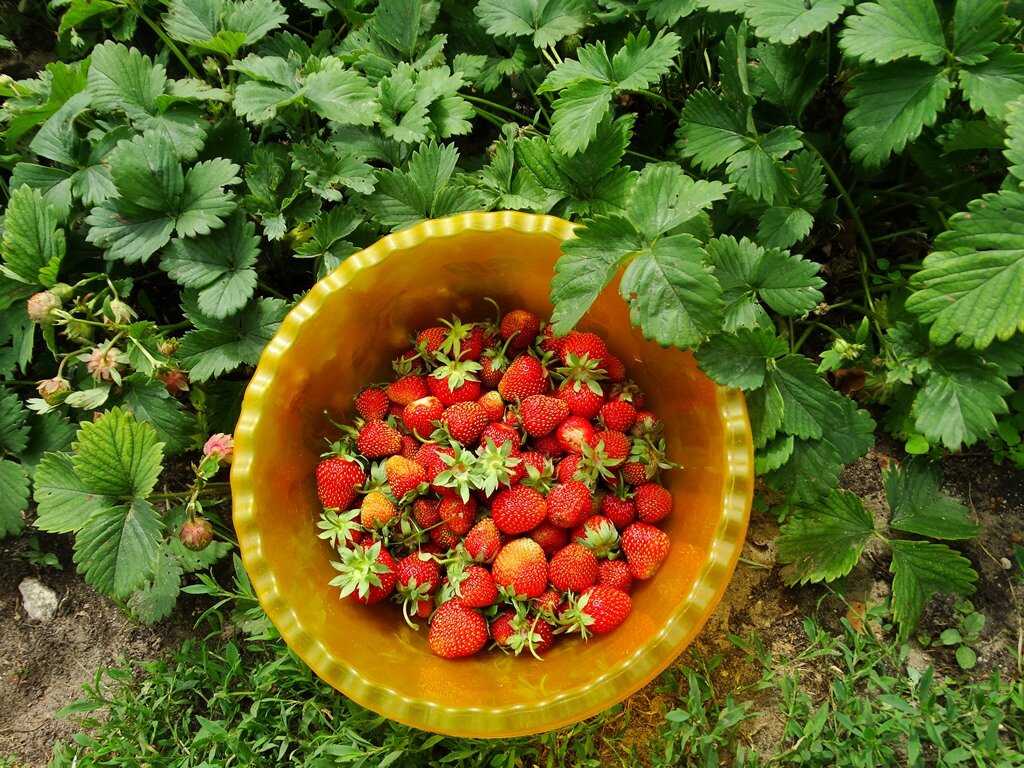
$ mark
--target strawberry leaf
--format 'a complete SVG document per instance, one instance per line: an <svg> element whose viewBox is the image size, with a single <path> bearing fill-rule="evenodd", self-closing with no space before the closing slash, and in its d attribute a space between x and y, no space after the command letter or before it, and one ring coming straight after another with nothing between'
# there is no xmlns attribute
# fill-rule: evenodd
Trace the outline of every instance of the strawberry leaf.
<svg viewBox="0 0 1024 768"><path fill-rule="evenodd" d="M23 185L12 192L4 220L3 237L0 246L5 273L17 280L35 286L51 287L57 280L57 276L66 251L64 231L59 228L59 219L56 210L44 200L41 191Z"/></svg>
<svg viewBox="0 0 1024 768"><path fill-rule="evenodd" d="M67 533L79 530L92 515L110 506L109 500L89 490L75 473L71 456L65 453L45 453L34 472L34 499L37 505L37 515L34 525L38 529L52 533Z"/></svg>
<svg viewBox="0 0 1024 768"><path fill-rule="evenodd" d="M743 12L758 36L777 43L791 44L802 38L823 30L838 19L848 4L847 0L752 0L744 5Z"/></svg>
<svg viewBox="0 0 1024 768"><path fill-rule="evenodd" d="M220 321L205 316L193 301L187 298L184 303L187 316L196 328L184 335L179 352L183 364L188 368L193 381L202 382L231 371L241 365L255 365L265 345L270 341L287 312L288 307L284 301L276 299L260 299L249 304L238 313Z"/></svg>
<svg viewBox="0 0 1024 768"><path fill-rule="evenodd" d="M475 12L481 23L490 35L510 37L531 37L534 46L539 49L555 44L563 38L577 33L586 24L586 5L580 0L481 0L476 7Z"/></svg>
<svg viewBox="0 0 1024 768"><path fill-rule="evenodd" d="M789 347L770 330L758 328L753 330L741 329L733 334L723 333L714 335L697 350L696 358L701 368L719 384L749 390L758 388L764 384L766 373L773 360L787 353Z"/></svg>
<svg viewBox="0 0 1024 768"><path fill-rule="evenodd" d="M1020 52L1010 45L1000 45L988 56L987 60L964 68L959 73L960 87L972 108L996 119L1005 119L1007 105L1024 95L1024 53Z"/></svg>
<svg viewBox="0 0 1024 768"><path fill-rule="evenodd" d="M93 513L77 533L74 548L74 561L87 582L102 592L117 597L126 597L154 574L160 549L161 520L153 506L144 499L137 498L124 505L105 508Z"/></svg>
<svg viewBox="0 0 1024 768"><path fill-rule="evenodd" d="M177 601L181 586L182 567L167 547L162 547L160 551L150 580L128 600L128 607L132 614L144 623L152 624L170 615Z"/></svg>
<svg viewBox="0 0 1024 768"><path fill-rule="evenodd" d="M23 513L28 506L29 494L29 479L24 467L19 463L5 459L0 461L0 538L9 535L19 533L24 526Z"/></svg>
<svg viewBox="0 0 1024 768"><path fill-rule="evenodd" d="M939 467L920 457L915 457L899 465L893 466L883 473L886 494L891 512L890 527L900 531L940 539L952 540L973 538L979 533L979 526L970 521L966 506L941 492L941 476Z"/></svg>
<svg viewBox="0 0 1024 768"><path fill-rule="evenodd" d="M118 499L144 498L151 492L162 468L163 444L158 441L156 432L150 424L138 421L127 409L118 407L110 410L95 421L83 422L77 434L72 461L75 472L86 489L96 494Z"/></svg>
<svg viewBox="0 0 1024 768"><path fill-rule="evenodd" d="M967 559L946 545L922 541L894 540L889 543L893 551L890 572L894 575L892 589L892 615L899 627L901 637L905 639L916 626L927 603L935 593L969 595L974 591L977 574Z"/></svg>
<svg viewBox="0 0 1024 768"><path fill-rule="evenodd" d="M859 560L866 544L875 532L873 518L856 495L848 491L832 490L820 505L812 507L798 507L791 518L781 526L778 542L778 561L791 565L793 570L783 575L788 585L832 581L849 573Z"/></svg>
<svg viewBox="0 0 1024 768"><path fill-rule="evenodd" d="M934 3L930 0L880 0L880 2L861 3L847 19L840 40L840 46L846 55L862 60L882 64L906 57L914 57L930 64L939 64L948 53L940 19Z"/></svg>

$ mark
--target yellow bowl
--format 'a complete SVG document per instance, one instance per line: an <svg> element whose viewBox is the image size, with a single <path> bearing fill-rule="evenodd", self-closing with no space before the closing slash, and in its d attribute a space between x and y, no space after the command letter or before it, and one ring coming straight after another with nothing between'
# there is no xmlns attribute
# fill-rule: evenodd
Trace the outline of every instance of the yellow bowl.
<svg viewBox="0 0 1024 768"><path fill-rule="evenodd" d="M388 377L390 360L407 345L410 331L453 313L465 319L491 316L483 297L493 297L506 309L522 307L549 316L548 284L563 241L572 236L572 224L558 218L514 212L464 214L422 223L389 236L351 257L321 282L291 311L264 352L246 393L237 429L232 475L233 517L244 562L263 607L289 646L324 680L360 704L394 720L429 731L465 737L506 737L544 731L576 722L619 702L655 677L695 638L729 583L745 535L753 487L752 446L745 403L740 392L717 387L699 370L690 354L649 343L630 325L626 306L612 286L600 296L579 327L599 332L648 396L649 407L663 418L670 456L686 466L664 476L676 502L666 527L674 546L657 576L633 590L633 614L617 631L585 643L576 639L559 642L543 661L488 652L462 661L445 661L428 652L424 631L411 631L391 606L364 607L343 599L327 583L333 576L329 546L317 538L318 503L312 474L329 428L324 412L341 419L352 414L352 398L363 384Z"/></svg>

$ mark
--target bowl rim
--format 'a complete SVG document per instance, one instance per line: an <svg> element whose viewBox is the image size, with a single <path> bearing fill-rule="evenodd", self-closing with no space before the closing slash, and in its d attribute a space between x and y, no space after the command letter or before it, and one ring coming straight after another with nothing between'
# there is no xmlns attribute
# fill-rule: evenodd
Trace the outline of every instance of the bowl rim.
<svg viewBox="0 0 1024 768"><path fill-rule="evenodd" d="M348 284L359 272L429 239L452 237L464 232L510 230L524 234L546 234L564 240L571 238L575 225L557 217L512 211L464 213L423 222L381 238L371 246L348 257L332 273L319 281L289 313L264 351L245 393L235 432L235 449L231 474L232 514L242 560L260 604L289 647L323 680L359 704L393 720L428 731L462 737L501 738L543 732L583 720L623 700L657 676L692 642L713 612L730 581L744 541L752 501L754 477L753 445L745 401L741 391L717 386L716 401L724 429L723 445L725 476L722 509L707 556L690 591L659 633L629 656L604 671L588 684L524 705L495 708L448 706L404 696L363 678L358 671L328 653L324 645L304 630L294 610L286 603L265 560L259 529L255 523L252 438L261 418L266 391L287 350L306 323L313 322L328 296Z"/></svg>

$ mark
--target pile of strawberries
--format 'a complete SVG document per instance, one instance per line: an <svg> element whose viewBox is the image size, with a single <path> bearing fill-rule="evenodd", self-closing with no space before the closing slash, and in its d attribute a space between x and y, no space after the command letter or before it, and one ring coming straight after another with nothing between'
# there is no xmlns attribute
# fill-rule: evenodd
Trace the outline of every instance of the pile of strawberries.
<svg viewBox="0 0 1024 768"><path fill-rule="evenodd" d="M517 308L492 323L465 323L456 318L418 332L412 347L394 361L395 380L364 388L354 400L358 416L316 467L316 483L323 510L319 533L339 554L333 584L346 597L370 606L390 598L399 603L407 622L429 621L428 643L433 652L445 658L471 657L491 642L503 651L541 656L561 634L576 632L584 638L616 629L630 614L633 581L652 578L668 553L669 537L655 525L672 512L673 496L658 481L660 472L676 466L667 460L659 419L644 408L644 397L598 334L574 331L557 338L536 314Z"/></svg>

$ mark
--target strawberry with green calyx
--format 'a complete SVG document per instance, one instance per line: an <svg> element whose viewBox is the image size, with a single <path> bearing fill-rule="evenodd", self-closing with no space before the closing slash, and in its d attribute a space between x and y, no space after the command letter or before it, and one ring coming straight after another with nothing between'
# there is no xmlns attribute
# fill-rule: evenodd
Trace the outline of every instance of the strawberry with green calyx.
<svg viewBox="0 0 1024 768"><path fill-rule="evenodd" d="M654 523L659 522L670 515L673 507L673 499L671 493L664 487L656 483L646 483L637 487L634 500L636 508L637 519L646 523Z"/></svg>
<svg viewBox="0 0 1024 768"><path fill-rule="evenodd" d="M506 543L499 552L493 564L492 572L496 584L508 593L526 597L536 597L543 593L548 584L547 559L541 547L530 538L519 538Z"/></svg>
<svg viewBox="0 0 1024 768"><path fill-rule="evenodd" d="M582 454L584 445L594 445L594 437L596 432L589 420L579 416L570 416L557 427L555 434L564 452Z"/></svg>
<svg viewBox="0 0 1024 768"><path fill-rule="evenodd" d="M487 642L488 636L487 622L479 612L463 604L459 599L455 598L444 603L437 608L432 616L428 636L428 645L433 653L443 658L452 659L472 656L481 650Z"/></svg>
<svg viewBox="0 0 1024 768"><path fill-rule="evenodd" d="M549 556L553 554L564 547L569 542L569 535L566 529L555 526L546 520L529 532L529 536L540 545L546 555Z"/></svg>
<svg viewBox="0 0 1024 768"><path fill-rule="evenodd" d="M503 543L503 537L492 518L483 518L476 523L466 536L464 542L465 550L474 561L484 563L492 563Z"/></svg>
<svg viewBox="0 0 1024 768"><path fill-rule="evenodd" d="M540 333L541 319L533 313L523 309L515 309L505 314L500 323L500 335L512 349L517 351L527 348Z"/></svg>
<svg viewBox="0 0 1024 768"><path fill-rule="evenodd" d="M424 371L424 366L422 358L415 348L410 348L396 358L392 360L392 369L398 378L404 377L410 374L422 374Z"/></svg>
<svg viewBox="0 0 1024 768"><path fill-rule="evenodd" d="M446 407L458 402L473 401L479 399L481 392L481 386L477 374L480 370L480 364L472 360L460 361L454 361L443 355L437 355L441 365L432 372L427 378L427 385L431 393L440 400Z"/></svg>
<svg viewBox="0 0 1024 768"><path fill-rule="evenodd" d="M386 388L389 399L394 403L403 407L416 400L425 397L430 394L427 380L424 376L417 374L408 374L397 380L388 384Z"/></svg>
<svg viewBox="0 0 1024 768"><path fill-rule="evenodd" d="M459 570L457 576L453 579L451 568L449 572L449 581L455 593L466 606L473 608L485 608L495 603L498 598L498 590L491 572L480 565L470 564Z"/></svg>
<svg viewBox="0 0 1024 768"><path fill-rule="evenodd" d="M447 452L438 453L438 457L444 465L444 469L436 474L432 482L432 488L443 494L455 494L464 501L468 501L472 490L476 489L479 482L480 470L478 466L478 458L472 451L459 446L452 448L450 456Z"/></svg>
<svg viewBox="0 0 1024 768"><path fill-rule="evenodd" d="M660 435L663 425L656 415L649 411L643 410L638 410L637 417L631 430L631 432L634 436L652 439Z"/></svg>
<svg viewBox="0 0 1024 768"><path fill-rule="evenodd" d="M492 424L501 422L505 414L505 403L499 392L492 390L481 395L477 401L484 409L487 415L488 419Z"/></svg>
<svg viewBox="0 0 1024 768"><path fill-rule="evenodd" d="M663 438L652 439L648 437L634 437L629 454L621 467L622 475L626 482L632 485L641 485L655 479L661 470L668 470L681 466L667 459L665 442Z"/></svg>
<svg viewBox="0 0 1024 768"><path fill-rule="evenodd" d="M517 469L521 462L517 447L511 441L506 441L499 445L489 439L477 449L476 474L474 480L474 488L481 491L489 497L495 493L500 486L510 487L518 474Z"/></svg>
<svg viewBox="0 0 1024 768"><path fill-rule="evenodd" d="M609 353L607 346L601 337L591 332L574 331L569 332L562 340L559 351L560 358L565 365L569 365L570 357L582 358L586 357L600 364Z"/></svg>
<svg viewBox="0 0 1024 768"><path fill-rule="evenodd" d="M363 456L373 459L382 458L400 453L402 446L402 436L400 432L385 421L371 421L365 423L359 428L356 440L356 448Z"/></svg>
<svg viewBox="0 0 1024 768"><path fill-rule="evenodd" d="M528 354L523 354L515 358L509 365L498 386L498 391L506 401L511 402L521 400L533 395L543 394L548 390L549 382L549 374L542 361Z"/></svg>
<svg viewBox="0 0 1024 768"><path fill-rule="evenodd" d="M425 440L434 431L436 424L442 417L444 406L438 398L430 395L413 401L404 406L401 417L402 422L406 429L420 440Z"/></svg>
<svg viewBox="0 0 1024 768"><path fill-rule="evenodd" d="M601 515L594 515L585 520L583 524L574 529L572 533L572 540L588 548L597 558L610 558L616 556L619 542L619 534L611 520Z"/></svg>
<svg viewBox="0 0 1024 768"><path fill-rule="evenodd" d="M559 611L559 607L563 600L562 594L557 590L553 588L548 588L540 595L531 601L534 610L548 621L553 623Z"/></svg>
<svg viewBox="0 0 1024 768"><path fill-rule="evenodd" d="M465 402L458 402L446 407L441 420L451 438L466 446L472 446L476 444L484 430L490 424L485 408L477 402L472 400Z"/></svg>
<svg viewBox="0 0 1024 768"><path fill-rule="evenodd" d="M636 419L636 409L630 401L621 399L611 399L603 404L599 411L599 419L607 429L623 432L630 430Z"/></svg>
<svg viewBox="0 0 1024 768"><path fill-rule="evenodd" d="M520 534L531 530L544 521L548 513L547 503L539 492L527 486L521 484L499 491L491 500L491 515L498 529L508 535Z"/></svg>
<svg viewBox="0 0 1024 768"><path fill-rule="evenodd" d="M614 467L623 463L630 454L632 445L629 437L625 433L608 429L597 431L594 438L596 447L603 450L606 466Z"/></svg>
<svg viewBox="0 0 1024 768"><path fill-rule="evenodd" d="M426 469L413 460L399 456L393 456L384 461L384 466L388 484L392 494L397 500L402 501L425 492L428 486L426 479Z"/></svg>
<svg viewBox="0 0 1024 768"><path fill-rule="evenodd" d="M602 634L612 631L622 624L631 612L632 603L628 594L612 587L599 585L590 588L577 597L571 597L568 608L559 616L560 632L578 632L584 640L592 634Z"/></svg>
<svg viewBox="0 0 1024 768"><path fill-rule="evenodd" d="M394 589L396 581L395 569L396 564L390 553L378 541L368 546L359 544L339 551L341 562L332 562L333 567L339 572L328 584L338 587L342 598L351 596L359 602L368 605L379 602L390 596Z"/></svg>
<svg viewBox="0 0 1024 768"><path fill-rule="evenodd" d="M554 641L554 635L550 626L539 614L529 615L521 603L516 603L515 608L501 613L491 622L490 632L495 644L499 649L519 655L525 650L539 660L542 654L550 648Z"/></svg>
<svg viewBox="0 0 1024 768"><path fill-rule="evenodd" d="M520 446L521 438L517 429L509 424L505 423L492 423L487 426L481 434L480 439L480 444L483 445L489 441L499 446L509 443L516 449Z"/></svg>
<svg viewBox="0 0 1024 768"><path fill-rule="evenodd" d="M588 419L593 419L605 402L604 391L600 382L605 376L605 372L600 366L600 361L585 356L568 355L566 366L558 368L556 372L565 379L558 389L558 397L566 402L572 414Z"/></svg>
<svg viewBox="0 0 1024 768"><path fill-rule="evenodd" d="M555 336L553 325L549 323L544 325L541 331L536 338L536 346L542 353L550 355L554 358L560 359L562 347L564 343L565 336Z"/></svg>
<svg viewBox="0 0 1024 768"><path fill-rule="evenodd" d="M469 496L466 500L453 496L447 496L440 499L438 507L438 513L446 527L459 536L463 536L472 528L476 515L478 506L475 497Z"/></svg>
<svg viewBox="0 0 1024 768"><path fill-rule="evenodd" d="M411 617L418 614L421 603L430 599L441 583L441 573L436 561L429 555L416 551L398 561L395 568L396 582L396 590L406 623L415 629L416 627Z"/></svg>
<svg viewBox="0 0 1024 768"><path fill-rule="evenodd" d="M448 331L446 327L442 326L433 326L417 332L414 345L421 358L428 360L434 357L442 349L448 335Z"/></svg>
<svg viewBox="0 0 1024 768"><path fill-rule="evenodd" d="M652 577L666 558L670 547L669 537L665 532L647 523L635 522L624 530L620 537L621 547L633 578L642 580Z"/></svg>
<svg viewBox="0 0 1024 768"><path fill-rule="evenodd" d="M483 351L485 337L483 327L475 323L463 323L458 317L453 315L451 320L440 320L445 330L444 338L438 351L451 359L460 360L479 360Z"/></svg>
<svg viewBox="0 0 1024 768"><path fill-rule="evenodd" d="M520 456L526 475L519 481L522 485L535 490L544 496L548 493L554 482L554 466L551 460L536 452L522 452Z"/></svg>
<svg viewBox="0 0 1024 768"><path fill-rule="evenodd" d="M437 475L448 467L445 457L452 459L455 455L455 450L451 446L434 443L423 443L412 458L425 469L427 482L433 484ZM433 487L434 492L443 492L441 488Z"/></svg>
<svg viewBox="0 0 1024 768"><path fill-rule="evenodd" d="M624 592L630 592L633 586L633 578L630 572L628 564L624 560L616 559L614 560L601 560L598 565L598 585L606 586L618 589Z"/></svg>
<svg viewBox="0 0 1024 768"><path fill-rule="evenodd" d="M496 346L485 349L480 357L481 371L481 380L487 387L497 388L510 363L508 352L509 343L507 339L501 346Z"/></svg>
<svg viewBox="0 0 1024 768"><path fill-rule="evenodd" d="M553 555L550 560L548 570L550 583L556 589L562 591L582 592L595 584L598 576L598 562L593 552L586 547L576 542L568 544Z"/></svg>
<svg viewBox="0 0 1024 768"><path fill-rule="evenodd" d="M578 481L571 481L556 484L547 495L548 520L555 526L572 529L581 524L591 515L593 499L591 491L586 485Z"/></svg>
<svg viewBox="0 0 1024 768"><path fill-rule="evenodd" d="M346 548L363 540L364 530L357 520L361 513L359 509L341 512L330 509L324 509L316 525L320 530L318 537L328 541L331 546L337 549Z"/></svg>
<svg viewBox="0 0 1024 768"><path fill-rule="evenodd" d="M317 466L315 472L318 496L323 506L327 508L340 509L348 508L355 498L358 489L366 480L366 475L362 466L352 455L342 452L341 443L336 443L332 448L336 453L322 460Z"/></svg>
<svg viewBox="0 0 1024 768"><path fill-rule="evenodd" d="M597 479L602 478L609 482L615 479L613 467L621 463L621 459L616 461L609 458L602 442L598 442L595 446L585 442L582 446L582 453L576 454L570 454L562 459L557 465L556 476L560 482L575 480L582 482L592 489L596 487Z"/></svg>
<svg viewBox="0 0 1024 768"><path fill-rule="evenodd" d="M366 387L355 398L355 405L357 413L366 421L383 420L388 414L391 403L386 391L379 387Z"/></svg>
<svg viewBox="0 0 1024 768"><path fill-rule="evenodd" d="M526 397L520 402L519 409L520 420L527 434L533 437L541 437L554 431L570 414L569 405L562 399L539 394Z"/></svg>
<svg viewBox="0 0 1024 768"><path fill-rule="evenodd" d="M364 496L360 508L360 524L366 529L374 529L378 530L388 525L397 513L397 507L387 495L380 491L371 491Z"/></svg>

